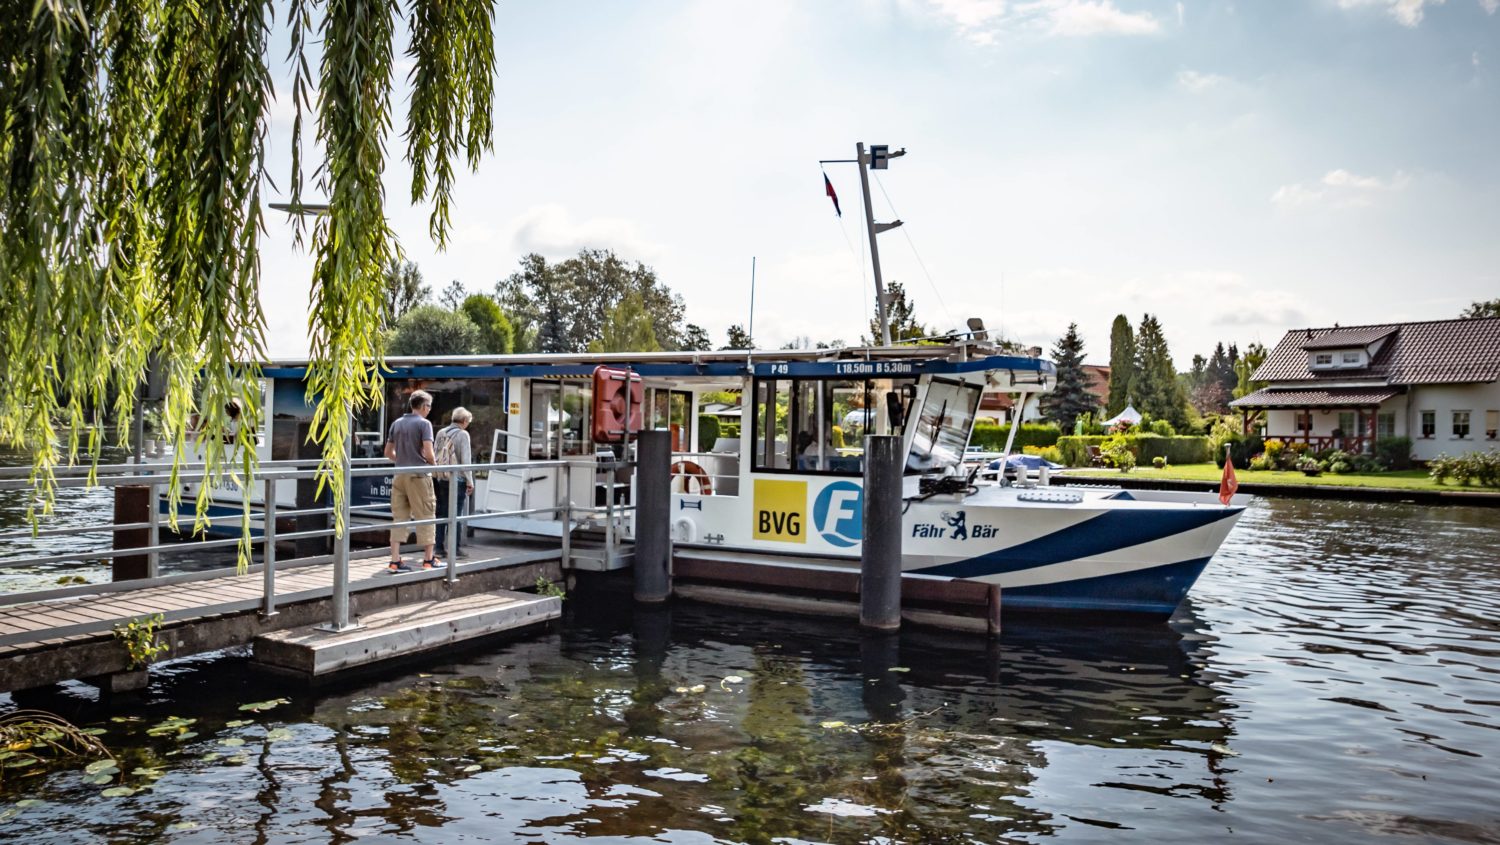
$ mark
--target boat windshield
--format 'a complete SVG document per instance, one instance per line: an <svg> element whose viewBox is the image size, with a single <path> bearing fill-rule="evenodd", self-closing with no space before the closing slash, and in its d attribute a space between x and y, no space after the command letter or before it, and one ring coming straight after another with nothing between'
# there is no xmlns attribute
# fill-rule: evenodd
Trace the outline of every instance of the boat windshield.
<svg viewBox="0 0 1500 845"><path fill-rule="evenodd" d="M968 441L982 391L980 386L934 378L930 385L917 421L907 463L907 471L927 473L947 471L957 467L962 460Z"/></svg>

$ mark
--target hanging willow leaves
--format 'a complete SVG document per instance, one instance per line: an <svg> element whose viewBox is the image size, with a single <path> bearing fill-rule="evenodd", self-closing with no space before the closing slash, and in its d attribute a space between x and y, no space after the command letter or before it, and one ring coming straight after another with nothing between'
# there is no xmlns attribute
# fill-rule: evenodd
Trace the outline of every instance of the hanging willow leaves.
<svg viewBox="0 0 1500 845"><path fill-rule="evenodd" d="M346 490L342 460L352 412L378 401L384 265L400 253L387 221L383 191L399 22L408 18L411 101L405 133L414 202L433 200L431 236L445 244L457 156L474 167L492 142L493 5L476 0L300 0L41 0L17 4L0 18L0 371L0 447L24 448L33 455L33 517L51 509L56 466L97 460L107 421L129 419L149 359L159 360L166 374L165 429L174 446L173 494L180 460L199 449L209 469L197 503L200 528L212 486L228 478L248 486L256 470L256 441L262 410L256 362L265 358L265 316L260 305L260 245L268 111L274 95L268 36L279 8L290 32L293 121L291 200L300 205L306 171L301 144L305 116L315 119L318 156L312 180L332 208L311 227L315 265L309 318L312 354L307 393L315 408L314 435L324 447L324 479L341 503Z"/></svg>

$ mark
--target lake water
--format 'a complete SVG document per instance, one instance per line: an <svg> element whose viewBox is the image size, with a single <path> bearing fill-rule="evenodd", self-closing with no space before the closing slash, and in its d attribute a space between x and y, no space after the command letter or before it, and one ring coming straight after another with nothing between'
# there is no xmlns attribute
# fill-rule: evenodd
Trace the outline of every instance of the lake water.
<svg viewBox="0 0 1500 845"><path fill-rule="evenodd" d="M1013 619L997 644L907 630L898 639L862 637L845 625L678 603L666 612L633 614L618 595L573 598L555 630L413 664L315 693L266 681L235 653L159 666L145 701L130 709L105 711L80 684L36 702L104 731L125 772L109 784L87 784L80 764L0 769L0 841L330 842L348 840L446 842L1166 842L1500 842L1500 510L1257 499L1172 623L1137 627L1047 627ZM255 713L240 705L280 698L289 701ZM172 715L196 722L147 734ZM104 798L103 789L123 785L140 791Z"/></svg>

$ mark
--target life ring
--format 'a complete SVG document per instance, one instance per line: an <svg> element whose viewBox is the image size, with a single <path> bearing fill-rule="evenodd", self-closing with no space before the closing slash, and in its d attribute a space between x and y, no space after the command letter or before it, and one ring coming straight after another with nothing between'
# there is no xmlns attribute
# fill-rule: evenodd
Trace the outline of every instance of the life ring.
<svg viewBox="0 0 1500 845"><path fill-rule="evenodd" d="M711 476L701 467L692 461L682 460L671 465L670 470L673 492L686 493L696 492L697 495L713 495ZM694 491L689 489L691 482L696 482L698 490ZM681 490L677 487L681 480Z"/></svg>

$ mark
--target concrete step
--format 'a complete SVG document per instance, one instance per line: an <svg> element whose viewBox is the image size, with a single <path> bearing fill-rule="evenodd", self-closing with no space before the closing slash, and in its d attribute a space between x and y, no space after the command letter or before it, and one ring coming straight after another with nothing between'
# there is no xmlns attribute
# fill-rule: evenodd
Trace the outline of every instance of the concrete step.
<svg viewBox="0 0 1500 845"><path fill-rule="evenodd" d="M253 646L254 662L267 668L312 679L384 661L409 656L467 640L522 628L558 618L561 614L561 599L502 590L386 608L366 614L359 619L360 627L334 633L311 626L278 631L256 637Z"/></svg>

